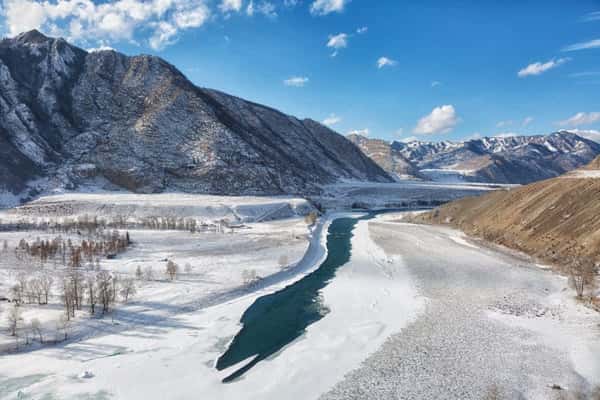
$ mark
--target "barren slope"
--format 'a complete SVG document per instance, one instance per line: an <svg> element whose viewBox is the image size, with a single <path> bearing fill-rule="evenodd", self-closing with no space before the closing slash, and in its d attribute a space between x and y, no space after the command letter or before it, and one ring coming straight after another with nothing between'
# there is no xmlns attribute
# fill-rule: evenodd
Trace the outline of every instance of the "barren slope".
<svg viewBox="0 0 600 400"><path fill-rule="evenodd" d="M507 191L498 191L479 197L466 198L445 205L431 212L414 217L415 221L451 225L475 236L525 252L547 262L558 264L563 263L573 256L591 256L600 261L600 174L582 175L570 174L565 176L539 182ZM600 159L596 159L588 168L587 172L600 162Z"/></svg>

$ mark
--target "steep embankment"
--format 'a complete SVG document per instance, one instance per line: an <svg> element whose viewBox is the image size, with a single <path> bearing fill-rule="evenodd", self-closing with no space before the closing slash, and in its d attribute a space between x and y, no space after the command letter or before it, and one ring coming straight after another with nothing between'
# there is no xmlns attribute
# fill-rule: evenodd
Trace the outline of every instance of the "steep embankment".
<svg viewBox="0 0 600 400"><path fill-rule="evenodd" d="M507 191L498 191L479 197L467 198L450 203L431 212L413 217L414 221L450 225L478 237L525 252L547 262L559 265L565 263L572 257L590 256L600 262L600 164L600 156L584 169L558 178L550 179Z"/></svg>

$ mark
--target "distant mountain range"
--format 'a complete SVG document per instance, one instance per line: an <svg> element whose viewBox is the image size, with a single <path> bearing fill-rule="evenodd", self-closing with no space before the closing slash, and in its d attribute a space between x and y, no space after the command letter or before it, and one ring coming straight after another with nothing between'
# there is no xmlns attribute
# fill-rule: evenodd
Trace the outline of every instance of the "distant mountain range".
<svg viewBox="0 0 600 400"><path fill-rule="evenodd" d="M321 185L347 179L390 182L390 176L343 136L310 119L300 120L267 107L216 91L197 87L189 81L174 67L160 58L145 55L129 57L114 51L87 52L60 39L48 38L35 30L0 42L0 192L42 191L51 188L79 189L122 188L136 192L178 191L235 195L240 194L260 194L309 193L317 191Z"/></svg>
<svg viewBox="0 0 600 400"><path fill-rule="evenodd" d="M347 136L385 170L399 178L409 177L439 181L471 181L495 183L524 184L558 176L588 163L600 153L600 144L567 131L561 131L546 135L534 136L490 137L460 142L445 141L441 142L429 142L415 141L407 143L394 141L390 142L353 135Z"/></svg>

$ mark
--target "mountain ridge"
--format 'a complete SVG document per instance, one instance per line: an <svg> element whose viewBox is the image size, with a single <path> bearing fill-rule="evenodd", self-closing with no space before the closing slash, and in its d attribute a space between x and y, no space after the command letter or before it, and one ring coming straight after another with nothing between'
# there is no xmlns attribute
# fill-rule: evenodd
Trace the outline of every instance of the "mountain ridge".
<svg viewBox="0 0 600 400"><path fill-rule="evenodd" d="M0 186L13 193L26 189L33 180L37 181L36 192L56 188L74 190L86 185L148 193L170 190L198 193L238 195L245 194L299 194L317 192L322 185L346 179L388 182L392 179L347 139L328 128L310 119L301 120L268 107L214 90L196 86L171 64L155 55L127 56L112 50L87 52L60 39L49 38L35 30L0 42L0 143L4 143L0 171L6 172Z"/></svg>

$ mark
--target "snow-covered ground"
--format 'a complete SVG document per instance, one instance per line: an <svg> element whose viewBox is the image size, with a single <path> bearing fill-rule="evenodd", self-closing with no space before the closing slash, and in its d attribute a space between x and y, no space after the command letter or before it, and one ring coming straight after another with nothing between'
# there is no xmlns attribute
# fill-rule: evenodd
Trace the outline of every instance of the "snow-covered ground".
<svg viewBox="0 0 600 400"><path fill-rule="evenodd" d="M600 170L575 170L563 176L566 178L600 178Z"/></svg>
<svg viewBox="0 0 600 400"><path fill-rule="evenodd" d="M398 216L388 215L370 224L371 238L389 257L401 256L421 295L427 298L426 311L399 333L390 337L383 346L331 390L323 399L441 399L535 399L592 398L590 394L600 383L600 314L577 302L565 278L514 256L471 241L459 232L448 228L414 225L398 222ZM562 390L552 389L557 384Z"/></svg>
<svg viewBox="0 0 600 400"><path fill-rule="evenodd" d="M7 222L25 220L30 221L48 220L86 216L110 220L118 217L132 222L151 217L170 218L193 218L200 222L212 223L224 219L234 223L246 222L259 222L264 220L277 219L305 215L313 209L305 199L284 196L264 197L240 196L241 197L188 194L183 193L141 194L110 192L112 193L69 193L45 196L21 206L0 212L0 220Z"/></svg>
<svg viewBox="0 0 600 400"><path fill-rule="evenodd" d="M511 186L509 185L483 184L463 182L459 183L446 183L415 181L402 181L391 183L374 183L349 181L326 186L322 195L314 198L313 200L328 209L357 207L384 208L417 207L425 205L434 205L469 196L476 196L494 190Z"/></svg>

